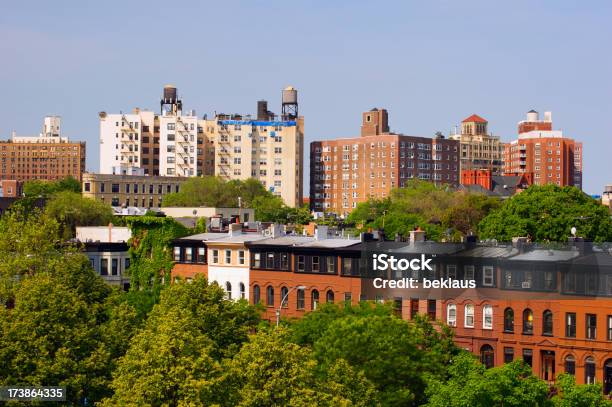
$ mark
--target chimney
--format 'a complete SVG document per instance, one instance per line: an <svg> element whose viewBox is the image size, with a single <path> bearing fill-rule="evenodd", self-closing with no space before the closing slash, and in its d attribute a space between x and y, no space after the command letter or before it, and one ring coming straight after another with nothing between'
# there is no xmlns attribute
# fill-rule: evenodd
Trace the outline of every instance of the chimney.
<svg viewBox="0 0 612 407"><path fill-rule="evenodd" d="M328 230L328 226L324 225L317 225L316 230L315 228L314 234L315 240L324 240L327 238Z"/></svg>
<svg viewBox="0 0 612 407"><path fill-rule="evenodd" d="M545 112L544 113L544 121L547 122L552 122L552 112L548 111L547 111Z"/></svg>
<svg viewBox="0 0 612 407"><path fill-rule="evenodd" d="M113 224L111 223L109 223L108 228L108 242L111 243L113 242L112 237L112 232Z"/></svg>
<svg viewBox="0 0 612 407"><path fill-rule="evenodd" d="M283 225L275 223L269 226L269 228L270 234L272 238L277 238L283 236L285 233L284 229L284 225Z"/></svg>
<svg viewBox="0 0 612 407"><path fill-rule="evenodd" d="M515 237L513 238L512 239L512 244L517 250L518 248L519 253L524 253L526 252L528 247L527 248L528 242L529 242L527 237Z"/></svg>
<svg viewBox="0 0 612 407"><path fill-rule="evenodd" d="M241 235L242 233L242 225L238 223L234 223L229 225L229 232L228 232L230 237L233 236Z"/></svg>
<svg viewBox="0 0 612 407"><path fill-rule="evenodd" d="M418 227L414 230L410 231L410 243L423 242L425 241L426 236L426 232L420 229L422 228Z"/></svg>

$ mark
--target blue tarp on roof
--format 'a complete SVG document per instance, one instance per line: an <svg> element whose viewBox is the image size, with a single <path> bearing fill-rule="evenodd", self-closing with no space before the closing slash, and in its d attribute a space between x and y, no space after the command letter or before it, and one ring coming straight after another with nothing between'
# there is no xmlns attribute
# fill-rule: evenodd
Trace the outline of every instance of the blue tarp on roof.
<svg viewBox="0 0 612 407"><path fill-rule="evenodd" d="M268 121L246 120L219 120L217 124L226 125L243 125L266 126L277 126L290 127L296 125L296 121Z"/></svg>

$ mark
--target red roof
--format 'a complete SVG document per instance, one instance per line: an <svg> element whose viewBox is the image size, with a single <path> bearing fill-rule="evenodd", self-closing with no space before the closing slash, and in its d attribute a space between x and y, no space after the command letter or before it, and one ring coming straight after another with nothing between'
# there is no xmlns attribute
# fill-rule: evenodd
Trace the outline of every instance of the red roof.
<svg viewBox="0 0 612 407"><path fill-rule="evenodd" d="M487 121L481 117L475 114L472 115L462 121L464 123L468 122L472 122L487 123Z"/></svg>

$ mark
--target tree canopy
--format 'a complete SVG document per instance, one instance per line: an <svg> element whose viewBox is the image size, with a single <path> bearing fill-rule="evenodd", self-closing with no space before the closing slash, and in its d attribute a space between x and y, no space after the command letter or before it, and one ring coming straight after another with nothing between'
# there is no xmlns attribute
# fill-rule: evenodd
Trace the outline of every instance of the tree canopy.
<svg viewBox="0 0 612 407"><path fill-rule="evenodd" d="M539 186L533 185L526 190L514 196L503 203L500 208L493 211L481 221L479 225L480 237L494 239L501 241L511 241L513 237L528 237L537 242L565 242L570 235L572 227L576 227L577 235L591 241L612 241L612 223L608 209L575 187L550 185Z"/></svg>
<svg viewBox="0 0 612 407"><path fill-rule="evenodd" d="M240 196L242 207L255 209L255 219L264 222L274 222L286 224L306 224L313 220L307 207L293 208L286 205L283 200L266 189L261 182L253 178L242 180L235 180L225 181L219 177L209 176L189 178L181 187L180 192L169 194L164 198L163 207L195 207L199 206L222 207L238 207L238 200Z"/></svg>
<svg viewBox="0 0 612 407"><path fill-rule="evenodd" d="M46 198L56 193L64 191L79 193L81 193L81 183L73 177L69 177L56 181L35 180L25 181L23 188L23 193L26 198Z"/></svg>
<svg viewBox="0 0 612 407"><path fill-rule="evenodd" d="M108 225L113 219L113 213L112 209L109 205L97 200L84 197L79 193L66 190L54 193L46 204L45 209L47 215L57 220L60 225L61 235L65 240L75 236L76 226L101 226Z"/></svg>
<svg viewBox="0 0 612 407"><path fill-rule="evenodd" d="M405 187L391 190L390 195L383 199L371 199L361 203L349 214L347 221L363 231L371 228L383 230L387 238L394 238L398 235L405 237L417 226L426 231L429 239L434 240L457 240L468 234L476 232L477 226L481 219L491 211L499 206L499 200L480 194L473 194L463 191L457 191L447 186L437 186L432 183L417 180L409 182Z"/></svg>

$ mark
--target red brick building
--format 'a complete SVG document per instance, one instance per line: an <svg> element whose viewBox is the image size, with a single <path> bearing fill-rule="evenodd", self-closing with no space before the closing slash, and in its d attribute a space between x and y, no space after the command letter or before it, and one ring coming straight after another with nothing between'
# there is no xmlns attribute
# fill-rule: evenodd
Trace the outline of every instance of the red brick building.
<svg viewBox="0 0 612 407"><path fill-rule="evenodd" d="M459 141L446 139L441 134L433 138L409 136L389 132L388 115L386 109L373 109L362 114L361 137L311 142L310 148L310 209L320 212L331 212L341 215L346 215L360 203L366 201L369 197L382 198L387 197L391 189L404 186L405 182L411 179L427 180L439 184L459 185Z"/></svg>
<svg viewBox="0 0 612 407"><path fill-rule="evenodd" d="M518 123L518 139L506 144L504 151L504 174L531 174L535 185L552 184L563 186L570 185L582 189L582 143L564 136L561 130L552 130L552 117L550 112L546 112L543 120L540 120L537 112L533 110L527 113L527 119Z"/></svg>

